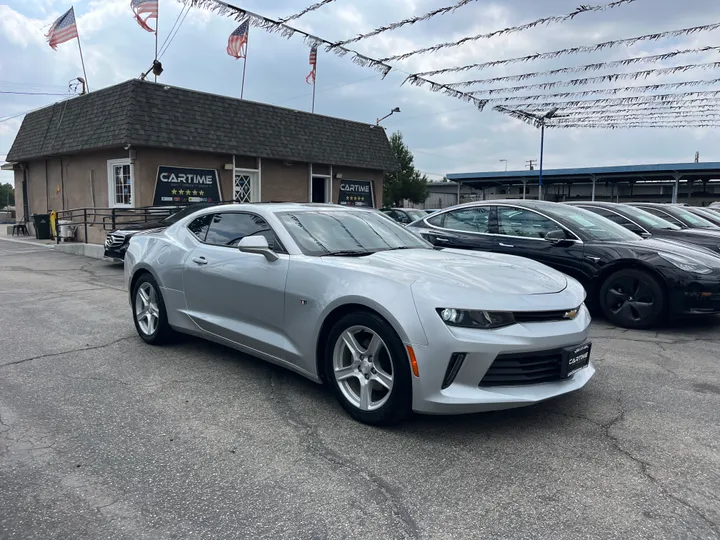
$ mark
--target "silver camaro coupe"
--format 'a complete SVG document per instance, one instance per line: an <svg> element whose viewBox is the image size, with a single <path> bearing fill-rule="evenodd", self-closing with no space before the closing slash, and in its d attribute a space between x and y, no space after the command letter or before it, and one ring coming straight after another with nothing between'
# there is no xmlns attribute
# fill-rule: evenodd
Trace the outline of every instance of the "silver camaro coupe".
<svg viewBox="0 0 720 540"><path fill-rule="evenodd" d="M389 424L411 413L450 414L496 410L532 404L581 389L594 374L588 339L589 314L584 305L585 289L573 279L533 260L507 255L437 248L375 211L331 205L282 204L233 204L202 209L164 229L133 235L125 259L125 278L136 329L144 342L161 345L180 331L211 340L288 368L316 382L328 384L346 411L357 420L371 424Z"/></svg>

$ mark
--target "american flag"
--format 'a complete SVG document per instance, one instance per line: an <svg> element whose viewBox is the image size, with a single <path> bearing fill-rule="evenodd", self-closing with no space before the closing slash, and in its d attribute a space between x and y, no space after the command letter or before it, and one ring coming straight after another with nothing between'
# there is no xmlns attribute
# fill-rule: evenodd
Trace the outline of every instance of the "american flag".
<svg viewBox="0 0 720 540"><path fill-rule="evenodd" d="M154 18L157 23L158 13L158 0L131 0L131 8L135 15L135 19L142 28L149 32L156 32L156 29L151 28L148 24L149 19ZM144 14L148 15L144 19L140 16Z"/></svg>
<svg viewBox="0 0 720 540"><path fill-rule="evenodd" d="M237 59L246 58L246 54L249 30L249 19L247 19L229 36L228 43L226 50L229 55Z"/></svg>
<svg viewBox="0 0 720 540"><path fill-rule="evenodd" d="M312 67L311 71L306 78L306 83L314 85L316 78L317 56L317 45L313 45L310 51L309 58L309 63Z"/></svg>
<svg viewBox="0 0 720 540"><path fill-rule="evenodd" d="M55 50L57 49L57 45L78 37L76 22L73 7L71 7L68 11L56 20L46 35L50 46Z"/></svg>

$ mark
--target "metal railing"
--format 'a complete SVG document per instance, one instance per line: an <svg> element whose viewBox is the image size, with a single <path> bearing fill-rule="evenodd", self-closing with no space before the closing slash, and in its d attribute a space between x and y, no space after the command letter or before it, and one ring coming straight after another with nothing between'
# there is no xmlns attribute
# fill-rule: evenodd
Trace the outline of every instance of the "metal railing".
<svg viewBox="0 0 720 540"><path fill-rule="evenodd" d="M84 243L88 243L89 227L98 226L105 231L111 231L117 229L119 225L132 225L160 221L184 208L189 205L175 205L159 207L155 206L135 208L79 208L57 211L56 222L56 243L60 243L59 226L59 221L71 221L73 226L84 227ZM216 204L230 204L235 201L223 201Z"/></svg>

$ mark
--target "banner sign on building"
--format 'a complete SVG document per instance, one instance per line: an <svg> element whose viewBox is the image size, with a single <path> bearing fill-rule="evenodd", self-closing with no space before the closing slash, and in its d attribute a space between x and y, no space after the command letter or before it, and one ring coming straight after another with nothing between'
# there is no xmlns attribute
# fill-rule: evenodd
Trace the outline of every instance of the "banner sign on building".
<svg viewBox="0 0 720 540"><path fill-rule="evenodd" d="M367 207L374 208L373 181L366 181L342 179L340 185L338 201L339 205Z"/></svg>
<svg viewBox="0 0 720 540"><path fill-rule="evenodd" d="M188 204L202 202L221 202L221 194L218 174L217 170L166 166L158 166L153 206Z"/></svg>

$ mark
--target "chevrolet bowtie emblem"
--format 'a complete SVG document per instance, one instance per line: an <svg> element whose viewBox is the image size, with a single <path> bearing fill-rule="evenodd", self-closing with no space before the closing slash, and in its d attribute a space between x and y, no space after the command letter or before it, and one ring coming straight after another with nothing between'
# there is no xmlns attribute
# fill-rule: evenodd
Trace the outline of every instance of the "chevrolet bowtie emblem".
<svg viewBox="0 0 720 540"><path fill-rule="evenodd" d="M577 315L578 311L577 309L573 309L564 313L563 317L567 319L574 319Z"/></svg>

